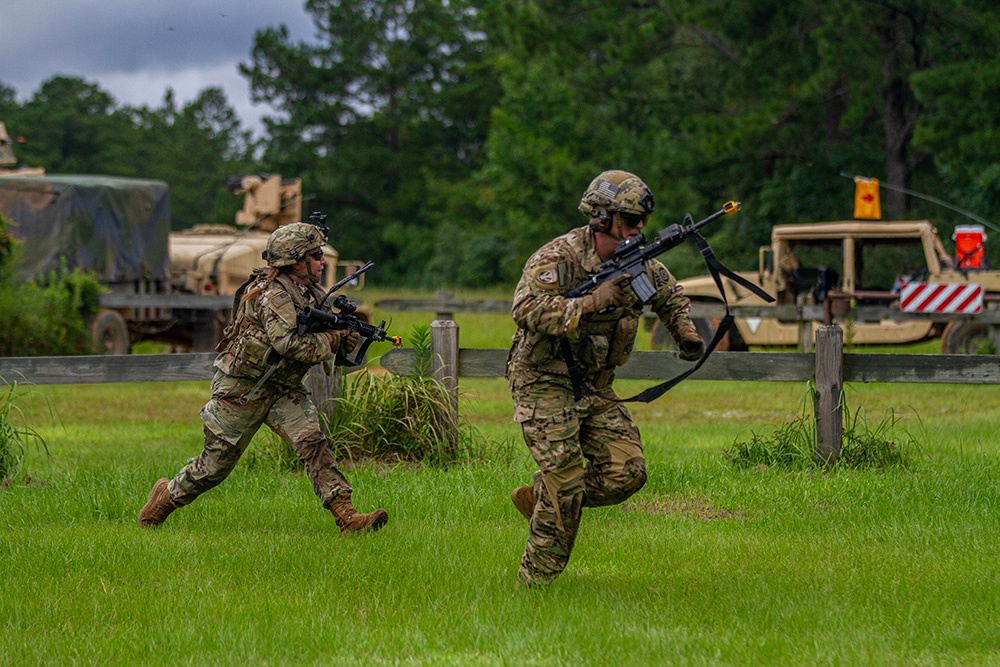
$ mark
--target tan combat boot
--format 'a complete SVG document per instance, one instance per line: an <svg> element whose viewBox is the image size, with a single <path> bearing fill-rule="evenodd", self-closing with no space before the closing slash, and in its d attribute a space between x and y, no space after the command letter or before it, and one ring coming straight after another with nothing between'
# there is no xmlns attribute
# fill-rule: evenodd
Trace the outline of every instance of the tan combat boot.
<svg viewBox="0 0 1000 667"><path fill-rule="evenodd" d="M511 494L511 498L513 503L520 513L530 522L536 502L532 486L523 486L515 489Z"/></svg>
<svg viewBox="0 0 1000 667"><path fill-rule="evenodd" d="M340 495L330 503L329 509L334 516L337 525L343 534L363 532L369 531L374 532L384 526L388 519L387 511L381 508L367 514L358 514L353 506L349 495Z"/></svg>
<svg viewBox="0 0 1000 667"><path fill-rule="evenodd" d="M178 508L171 498L167 488L170 480L163 478L155 483L150 493L149 500L139 513L139 527L155 527L161 525L172 511Z"/></svg>

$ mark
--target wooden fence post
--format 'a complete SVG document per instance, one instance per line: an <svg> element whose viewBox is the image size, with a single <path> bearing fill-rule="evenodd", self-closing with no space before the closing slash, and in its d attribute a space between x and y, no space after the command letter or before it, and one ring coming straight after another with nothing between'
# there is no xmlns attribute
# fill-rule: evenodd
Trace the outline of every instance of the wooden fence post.
<svg viewBox="0 0 1000 667"><path fill-rule="evenodd" d="M456 444L458 440L458 388L459 366L458 362L459 346L459 327L455 321L448 319L439 319L432 322L430 327L432 350L432 365L433 377L444 385L449 395L451 406L451 443Z"/></svg>
<svg viewBox="0 0 1000 667"><path fill-rule="evenodd" d="M813 324L812 320L805 317L802 311L807 304L807 295L801 293L796 300L796 304L798 312L797 325L797 347L800 352L808 353L813 351Z"/></svg>
<svg viewBox="0 0 1000 667"><path fill-rule="evenodd" d="M842 445L842 410L841 399L843 388L843 330L838 326L820 326L816 332L816 375L815 382L816 390L815 409L816 431L816 457L819 462L833 464L839 456Z"/></svg>
<svg viewBox="0 0 1000 667"><path fill-rule="evenodd" d="M344 380L344 372L342 367L332 365L331 372L327 373L323 363L312 366L303 379L303 383L309 395L319 414L321 424L327 424L332 420L335 404L334 399L342 393Z"/></svg>

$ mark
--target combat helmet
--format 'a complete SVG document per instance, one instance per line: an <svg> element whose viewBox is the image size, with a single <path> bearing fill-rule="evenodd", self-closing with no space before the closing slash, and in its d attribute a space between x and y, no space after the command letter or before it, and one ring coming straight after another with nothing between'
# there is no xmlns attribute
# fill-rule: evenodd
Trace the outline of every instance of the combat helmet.
<svg viewBox="0 0 1000 667"><path fill-rule="evenodd" d="M601 173L591 183L581 199L578 210L591 218L590 226L597 231L607 232L611 225L611 217L607 214L617 212L644 217L651 215L655 207L654 197L644 182L636 175L620 170L610 170Z"/></svg>
<svg viewBox="0 0 1000 667"><path fill-rule="evenodd" d="M326 236L317 226L307 223L297 222L281 226L272 232L262 253L262 257L268 265L275 268L294 264L307 255L309 251L322 247L326 241Z"/></svg>

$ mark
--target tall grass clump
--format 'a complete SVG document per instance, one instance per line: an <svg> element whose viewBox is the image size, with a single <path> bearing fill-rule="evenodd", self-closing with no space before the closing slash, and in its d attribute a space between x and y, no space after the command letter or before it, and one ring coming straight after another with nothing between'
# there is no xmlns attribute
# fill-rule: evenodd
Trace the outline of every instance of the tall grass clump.
<svg viewBox="0 0 1000 667"><path fill-rule="evenodd" d="M787 422L774 426L769 435L753 432L748 440L737 441L723 453L724 458L739 468L773 468L785 470L808 470L830 467L816 456L816 424L812 408L815 404L815 388L811 384L806 395L800 404L801 414ZM912 435L898 428L902 419L890 408L881 420L871 423L861 407L851 412L842 392L840 406L842 413L842 447L833 467L885 469L891 467L904 467L909 464L909 452L918 445Z"/></svg>
<svg viewBox="0 0 1000 667"><path fill-rule="evenodd" d="M23 395L16 382L11 382L0 394L0 481L12 479L21 472L28 444L33 443L48 456L47 445L38 432L28 425L24 413L16 403Z"/></svg>
<svg viewBox="0 0 1000 667"><path fill-rule="evenodd" d="M440 465L451 463L467 458L482 444L483 436L466 419L456 419L448 389L432 376L432 349L429 325L416 324L411 339L414 352L413 375L407 376L374 373L366 369L354 375L345 385L343 395L337 397L334 415L327 425L328 433L338 458L423 462Z"/></svg>
<svg viewBox="0 0 1000 667"><path fill-rule="evenodd" d="M404 461L444 465L472 458L486 449L485 437L465 419L456 419L447 387L432 377L432 350L429 325L416 324L411 339L414 351L413 376L402 376L376 373L364 368L344 381L339 395L335 397L332 417L321 411L323 426L338 460L375 460L393 463ZM277 435L268 432L257 445L251 455L251 465L265 464L282 472L301 470L302 464L290 447Z"/></svg>

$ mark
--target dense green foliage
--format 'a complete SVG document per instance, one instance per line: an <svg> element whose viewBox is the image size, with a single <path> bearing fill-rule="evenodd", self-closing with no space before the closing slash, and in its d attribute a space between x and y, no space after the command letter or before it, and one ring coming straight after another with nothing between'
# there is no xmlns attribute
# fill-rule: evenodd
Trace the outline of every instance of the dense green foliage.
<svg viewBox="0 0 1000 667"><path fill-rule="evenodd" d="M17 246L7 234L7 220L0 213L0 357L90 354L92 344L86 328L87 318L98 311L98 298L101 287L95 278L78 270L54 272L41 284L32 281L20 282L11 269L17 258Z"/></svg>
<svg viewBox="0 0 1000 667"><path fill-rule="evenodd" d="M246 170L302 177L310 205L330 212L334 244L344 256L376 260L381 281L402 284L486 286L513 282L529 252L549 238L583 222L575 207L589 179L605 168L624 168L640 174L654 190L659 208L650 230L716 209L727 199L741 199L745 211L716 228L712 245L737 268L754 265L755 250L775 223L851 218L854 174L880 178L885 218L927 217L937 222L946 241L952 226L969 222L954 207L988 219L1000 210L1000 166L995 149L1000 113L995 102L1000 71L1000 6L984 0L903 0L891 3L844 0L741 0L614 3L554 0L305 0L316 27L315 40L295 43L283 25L259 31L242 70L256 98L276 107L259 146L251 144L220 90L211 89L179 111L169 90L160 109L119 108L95 84L55 76L22 106L0 85L0 115L12 131L30 138L19 150L23 161L56 171L90 171L162 178L173 185L175 226L229 221L237 203L222 192L223 176ZM702 272L695 252L676 249L667 262L681 276ZM996 243L987 250L995 264L1000 258Z"/></svg>

